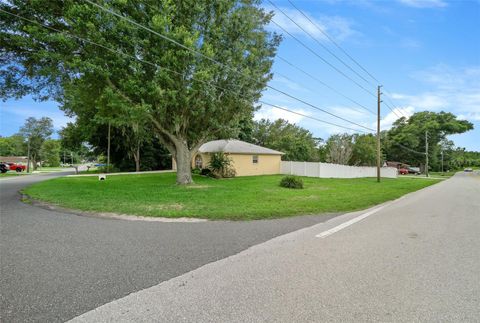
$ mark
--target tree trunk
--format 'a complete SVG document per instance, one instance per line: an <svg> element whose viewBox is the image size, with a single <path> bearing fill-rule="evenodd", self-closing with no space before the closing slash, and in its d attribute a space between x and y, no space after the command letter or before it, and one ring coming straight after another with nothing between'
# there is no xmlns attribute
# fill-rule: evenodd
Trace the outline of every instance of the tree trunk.
<svg viewBox="0 0 480 323"><path fill-rule="evenodd" d="M109 173L110 169L110 157L111 139L111 124L109 121L108 126L108 130L107 147L107 167L106 172ZM73 160L72 163L73 165Z"/></svg>
<svg viewBox="0 0 480 323"><path fill-rule="evenodd" d="M37 170L38 166L37 164L37 160L36 157L37 157L34 153L31 158L33 171Z"/></svg>
<svg viewBox="0 0 480 323"><path fill-rule="evenodd" d="M177 168L177 178L176 180L178 185L184 185L193 183L191 171L191 153L186 144L180 143L176 143L176 152L175 157Z"/></svg>
<svg viewBox="0 0 480 323"><path fill-rule="evenodd" d="M140 172L140 148L139 144L136 148L136 150L134 152L135 166L136 172Z"/></svg>

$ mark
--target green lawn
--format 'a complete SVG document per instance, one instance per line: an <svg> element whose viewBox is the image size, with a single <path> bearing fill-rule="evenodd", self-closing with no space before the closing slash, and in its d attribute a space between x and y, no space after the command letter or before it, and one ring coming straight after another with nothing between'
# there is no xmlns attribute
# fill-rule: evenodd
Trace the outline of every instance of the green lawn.
<svg viewBox="0 0 480 323"><path fill-rule="evenodd" d="M38 172L57 172L64 171L66 169L72 169L73 171L73 167L39 167L35 170Z"/></svg>
<svg viewBox="0 0 480 323"><path fill-rule="evenodd" d="M335 179L303 178L306 189L300 190L285 189L279 186L281 175L246 177L218 180L194 175L195 185L184 187L175 185L175 172L162 174L126 175L109 176L106 181L99 181L97 177L63 177L42 182L26 188L23 192L32 197L69 208L90 211L112 212L116 213L149 216L176 217L196 217L200 218L240 220L286 217L296 215L349 211L367 208L376 204L397 198L407 193L420 189L438 182L438 180L429 181L412 178L384 179L378 184L374 178L350 179Z"/></svg>

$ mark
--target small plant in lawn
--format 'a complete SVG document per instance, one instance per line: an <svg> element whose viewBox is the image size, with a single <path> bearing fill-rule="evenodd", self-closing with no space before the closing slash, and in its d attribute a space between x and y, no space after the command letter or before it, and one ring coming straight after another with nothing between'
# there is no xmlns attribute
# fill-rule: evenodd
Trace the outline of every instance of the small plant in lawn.
<svg viewBox="0 0 480 323"><path fill-rule="evenodd" d="M281 179L280 184L281 187L297 189L303 189L303 181L300 177L296 176L288 175L290 176L286 176Z"/></svg>
<svg viewBox="0 0 480 323"><path fill-rule="evenodd" d="M199 175L200 175L202 170L199 168L197 167L192 169L192 174Z"/></svg>

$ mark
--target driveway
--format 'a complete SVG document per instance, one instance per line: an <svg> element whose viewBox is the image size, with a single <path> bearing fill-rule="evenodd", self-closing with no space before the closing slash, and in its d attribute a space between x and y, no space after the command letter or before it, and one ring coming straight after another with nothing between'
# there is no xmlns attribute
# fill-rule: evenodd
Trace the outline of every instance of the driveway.
<svg viewBox="0 0 480 323"><path fill-rule="evenodd" d="M296 217L287 219L245 222L218 221L197 223L170 223L129 221L80 216L47 210L20 202L19 190L32 183L59 176L63 174L42 174L3 179L0 183L1 226L0 245L1 322L48 322L65 321L111 301L121 298L129 294L158 284L207 264L238 253L252 246L289 232L328 220L334 215Z"/></svg>

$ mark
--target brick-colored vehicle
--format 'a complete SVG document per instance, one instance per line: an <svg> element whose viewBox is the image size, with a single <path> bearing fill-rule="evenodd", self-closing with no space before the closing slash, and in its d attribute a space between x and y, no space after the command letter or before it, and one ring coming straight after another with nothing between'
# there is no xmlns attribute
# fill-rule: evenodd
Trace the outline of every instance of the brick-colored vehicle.
<svg viewBox="0 0 480 323"><path fill-rule="evenodd" d="M26 166L24 165L13 163L7 163L9 166L11 171L21 172L26 170Z"/></svg>
<svg viewBox="0 0 480 323"><path fill-rule="evenodd" d="M404 168L400 168L398 171L399 174L401 175L405 175L409 173L408 169Z"/></svg>

